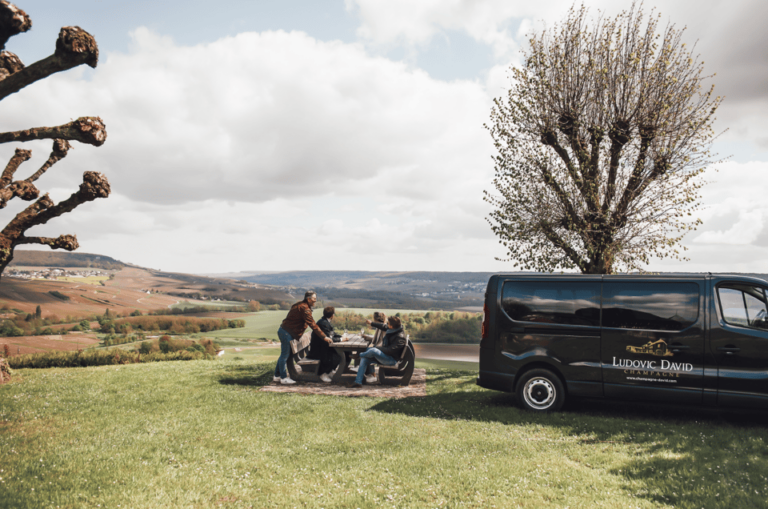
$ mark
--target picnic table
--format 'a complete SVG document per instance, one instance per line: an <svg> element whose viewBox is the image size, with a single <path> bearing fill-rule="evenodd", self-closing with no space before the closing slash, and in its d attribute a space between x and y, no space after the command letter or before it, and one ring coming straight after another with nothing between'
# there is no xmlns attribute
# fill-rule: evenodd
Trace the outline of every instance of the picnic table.
<svg viewBox="0 0 768 509"><path fill-rule="evenodd" d="M311 330L307 329L300 339L291 341L291 348L292 352L286 363L287 370L291 378L297 381L314 382L321 382L318 373L319 361L307 357L308 350L311 342ZM335 383L349 382L357 374L348 368L351 361L359 358L359 354L369 347L370 341L357 334L345 334L341 342L331 344L341 358L338 368L332 379ZM407 343L395 365L391 366L378 365L378 380L381 384L392 385L409 385L414 370L415 352L411 341L407 337Z"/></svg>
<svg viewBox="0 0 768 509"><path fill-rule="evenodd" d="M379 365L378 374L378 380L381 384L394 385L408 385L413 374L415 357L414 348L408 337L405 346L397 363L393 366L387 366ZM330 346L335 348L341 359L338 369L332 378L333 382L340 383L344 381L344 375L350 375L356 376L356 373L348 369L351 360L359 358L359 354L368 348L371 342L358 335L346 335L342 342L334 343Z"/></svg>
<svg viewBox="0 0 768 509"><path fill-rule="evenodd" d="M370 342L360 335L351 335L345 334L340 342L335 342L329 346L335 349L341 358L340 363L332 379L333 382L340 383L344 380L344 375L355 375L357 374L348 369L350 362L357 356L368 348Z"/></svg>

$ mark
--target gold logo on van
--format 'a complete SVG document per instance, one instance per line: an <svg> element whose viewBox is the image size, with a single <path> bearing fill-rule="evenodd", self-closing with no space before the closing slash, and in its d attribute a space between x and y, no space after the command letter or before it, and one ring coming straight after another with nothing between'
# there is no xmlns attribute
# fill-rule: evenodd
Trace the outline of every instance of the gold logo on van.
<svg viewBox="0 0 768 509"><path fill-rule="evenodd" d="M673 352L670 351L668 346L664 340L660 339L661 340L653 341L641 346L627 346L626 350L632 353L652 355L660 357L674 356Z"/></svg>

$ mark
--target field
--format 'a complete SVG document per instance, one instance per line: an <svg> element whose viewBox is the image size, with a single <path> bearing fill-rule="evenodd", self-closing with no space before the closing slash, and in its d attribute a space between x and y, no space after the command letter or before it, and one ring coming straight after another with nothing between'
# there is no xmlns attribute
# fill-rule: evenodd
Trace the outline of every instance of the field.
<svg viewBox="0 0 768 509"><path fill-rule="evenodd" d="M267 310L252 314L239 314L238 318L245 320L245 328L240 328L215 331L204 333L195 334L194 337L205 337L221 339L264 339L274 341L278 341L277 330L288 312L284 310ZM315 309L313 315L316 320L322 317L322 310Z"/></svg>
<svg viewBox="0 0 768 509"><path fill-rule="evenodd" d="M765 507L768 496L765 416L652 406L579 404L557 415L537 415L518 410L510 396L476 387L473 372L429 369L426 397L397 400L258 392L271 379L275 349L255 349L241 360L196 361L46 370L18 370L12 382L0 387L0 502L7 508L154 507L351 507L698 508Z"/></svg>
<svg viewBox="0 0 768 509"><path fill-rule="evenodd" d="M94 345L98 344L99 340L94 333L82 334L71 333L66 335L29 336L9 337L0 337L0 351L2 351L3 345L8 344L12 355L42 352L54 350L65 351L74 351L80 349L85 349Z"/></svg>
<svg viewBox="0 0 768 509"><path fill-rule="evenodd" d="M80 284L101 285L103 281L108 281L110 277L104 276L90 276L86 277L82 277L78 278L72 277L58 277L57 280Z"/></svg>
<svg viewBox="0 0 768 509"><path fill-rule="evenodd" d="M232 329L197 334L196 337L207 337L223 339L225 338L234 339L264 339L272 341L278 341L277 331L287 314L287 310L267 310L252 314L242 314L237 317L244 319L246 323L244 328ZM337 308L337 313L347 311L358 313L371 317L375 310L363 308ZM425 311L397 310L383 309L381 311L388 315L398 313L408 313L415 312L422 313ZM322 308L319 306L313 310L313 317L318 321L322 316Z"/></svg>
<svg viewBox="0 0 768 509"><path fill-rule="evenodd" d="M37 305L42 306L44 318L54 316L102 314L108 308L117 313L126 313L138 309L144 312L151 310L171 307L185 301L184 306L234 306L232 301L224 302L192 299L189 295L205 295L221 299L230 298L264 300L297 300L281 291L238 284L230 280L223 280L183 274L165 273L134 267L127 267L114 272L113 279L93 278L62 278L66 280L31 280L3 277L0 286L0 308L4 305L11 309L16 309L33 314ZM58 292L69 299L58 298L49 292ZM237 302L241 307L246 302Z"/></svg>

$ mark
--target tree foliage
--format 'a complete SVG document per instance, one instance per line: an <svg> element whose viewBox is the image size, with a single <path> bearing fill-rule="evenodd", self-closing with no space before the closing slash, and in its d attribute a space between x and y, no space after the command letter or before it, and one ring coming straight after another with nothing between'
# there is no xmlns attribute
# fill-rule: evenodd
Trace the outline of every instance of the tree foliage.
<svg viewBox="0 0 768 509"><path fill-rule="evenodd" d="M17 148L0 176L0 208L5 208L11 199L20 198L25 201L34 201L31 205L14 217L0 232L0 272L11 262L16 245L35 244L47 245L53 249L75 250L79 246L75 235L64 235L54 238L26 236L26 231L72 210L83 203L108 196L110 192L110 186L105 176L97 172L85 172L79 190L62 202L55 204L46 193L42 198L34 182L56 163L65 157L71 148L69 140L99 146L105 142L107 134L102 120L97 117L82 117L63 125L52 127L39 127L10 132L0 133L0 143L19 142L47 139L53 140L52 150L47 160L39 169L23 180L13 180L14 175L22 163L30 159L31 151ZM63 27L58 36L53 54L28 66L24 65L18 56L4 49L9 38L29 30L33 23L24 11L5 0L0 0L0 100L19 91L25 87L58 72L64 71L83 64L96 67L98 59L98 48L94 38L79 27Z"/></svg>
<svg viewBox="0 0 768 509"><path fill-rule="evenodd" d="M522 67L511 69L511 86L506 96L495 100L488 127L496 146L494 187L499 194L485 193L485 198L494 208L487 221L508 252L508 258L521 268L534 270L577 269L584 273L610 273L620 267L627 270L638 269L652 257L684 259L680 251L682 237L701 223L691 215L698 209L703 168L713 160L709 151L714 135L712 126L721 98L713 96L713 87L704 87L703 63L682 40L683 30L669 24L659 33L659 16L652 12L648 18L635 6L611 19L600 17L589 23L586 8L571 8L564 22L531 37Z"/></svg>

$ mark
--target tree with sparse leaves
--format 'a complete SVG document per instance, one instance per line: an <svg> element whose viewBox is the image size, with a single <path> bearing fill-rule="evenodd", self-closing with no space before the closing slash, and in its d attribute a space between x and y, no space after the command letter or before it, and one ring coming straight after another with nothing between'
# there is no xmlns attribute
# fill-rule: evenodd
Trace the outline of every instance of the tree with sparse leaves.
<svg viewBox="0 0 768 509"><path fill-rule="evenodd" d="M97 172L85 172L79 190L57 205L46 194L40 197L40 192L34 184L48 169L67 155L71 147L69 140L99 146L105 142L107 134L104 124L99 117L82 117L69 123L54 127L39 127L10 132L0 133L0 143L19 142L47 139L53 140L52 152L46 162L36 171L24 180L14 180L14 176L20 165L31 157L31 151L18 148L0 176L0 208L5 208L10 200L17 197L33 203L14 217L0 232L0 274L13 258L13 251L18 245L27 244L49 245L53 249L75 250L79 246L75 235L61 235L56 238L25 236L26 231L72 210L83 203L99 198L106 198L110 193L110 186L105 176ZM28 31L33 23L24 11L5 0L0 0L0 100L31 84L56 73L84 64L96 67L98 59L98 48L94 38L79 27L65 27L61 29L52 55L28 66L24 65L18 56L4 49L10 37Z"/></svg>
<svg viewBox="0 0 768 509"><path fill-rule="evenodd" d="M681 39L684 31L671 24L659 32L659 15L644 16L642 10L633 6L612 19L600 17L589 23L585 7L571 9L563 22L530 37L522 68L511 67L511 86L506 96L495 100L488 126L496 147L494 187L499 194L485 193L485 200L495 206L487 221L508 253L507 259L524 269L548 272L558 269L577 269L583 273L600 274L641 269L651 257L685 259L680 253L682 236L702 223L692 216L699 207L703 168L713 162L709 149L714 138L714 114L721 101L704 82L711 77L703 75L703 63Z"/></svg>

